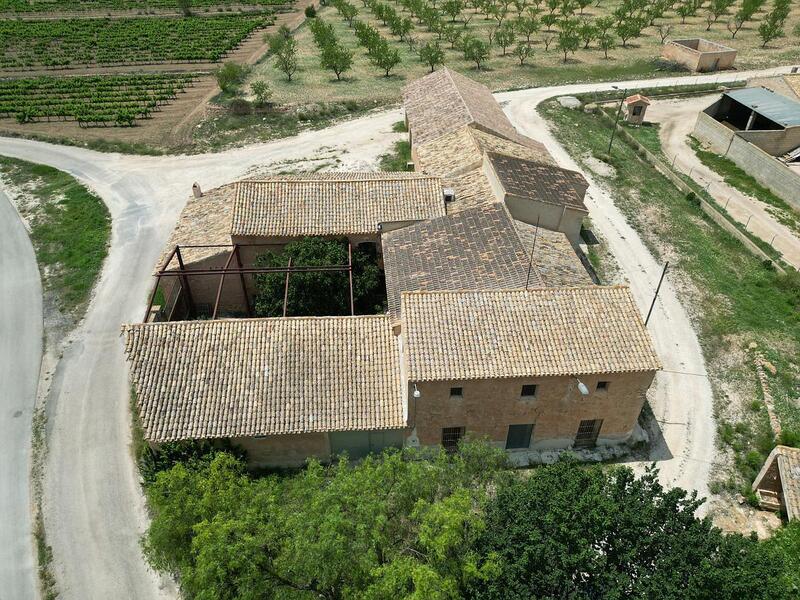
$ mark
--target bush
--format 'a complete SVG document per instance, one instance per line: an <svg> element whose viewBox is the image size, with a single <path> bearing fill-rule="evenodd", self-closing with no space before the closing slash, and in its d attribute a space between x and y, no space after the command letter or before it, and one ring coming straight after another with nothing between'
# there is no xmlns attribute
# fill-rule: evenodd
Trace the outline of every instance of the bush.
<svg viewBox="0 0 800 600"><path fill-rule="evenodd" d="M304 14L305 12L305 17L310 19L315 18L317 13L316 9L314 5L310 5L305 8Z"/></svg>
<svg viewBox="0 0 800 600"><path fill-rule="evenodd" d="M782 445L800 448L800 431L787 429L784 429L781 434L778 442Z"/></svg>
<svg viewBox="0 0 800 600"><path fill-rule="evenodd" d="M247 73L247 69L243 66L237 63L227 62L215 71L215 76L220 89L225 92L231 92L236 86L242 82Z"/></svg>

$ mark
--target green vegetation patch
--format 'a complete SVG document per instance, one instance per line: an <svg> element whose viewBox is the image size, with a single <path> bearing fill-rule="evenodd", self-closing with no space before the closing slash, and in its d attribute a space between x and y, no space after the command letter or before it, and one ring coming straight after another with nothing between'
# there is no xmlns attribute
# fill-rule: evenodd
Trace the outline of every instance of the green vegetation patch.
<svg viewBox="0 0 800 600"><path fill-rule="evenodd" d="M522 474L509 470L505 453L482 442L466 442L454 454L442 450L390 450L351 466L345 459L326 467L314 461L297 473L257 477L246 472L243 460L206 447L174 448L145 488L153 519L143 547L153 566L178 574L186 598L344 599L486 599L509 600L535 598L757 598L775 600L791 597L792 558L783 556L797 545L792 538L771 545L737 534L726 535L693 515L702 502L681 489L664 490L654 469L637 478L628 467L583 466L569 459Z"/></svg>
<svg viewBox="0 0 800 600"><path fill-rule="evenodd" d="M133 126L137 119L147 118L163 106L171 102L193 82L194 76L187 74L140 74L136 75L110 75L67 77L43 77L0 80L0 118L14 118L20 123L55 120L76 121L82 126Z"/></svg>
<svg viewBox="0 0 800 600"><path fill-rule="evenodd" d="M580 157L588 154L610 162L617 172L603 181L614 195L616 204L639 233L655 256L669 256L671 269L687 277L690 284L681 288L686 290L711 373L721 381L738 377L750 382L742 389L757 388L751 354L746 352L746 345L753 341L777 365L779 376L770 376L769 384L775 398L784 398L779 415L784 428L796 430L800 424L800 414L797 364L792 364L792 357L800 356L800 276L794 271L784 276L765 265L747 251L740 242L713 223L701 210L696 199L686 197L653 168L639 159L633 149L623 142L615 143L610 156L606 155L611 128L594 115L562 108L553 100L539 108L555 127L556 135L573 156ZM754 464L761 464L774 441L766 423L765 410L742 416L742 424L729 424L722 420L720 439L733 449L741 477L745 485L752 476Z"/></svg>
<svg viewBox="0 0 800 600"><path fill-rule="evenodd" d="M768 204L776 209L770 213L781 223L800 234L800 218L791 206L730 160L713 152L704 150L696 140L692 139L690 144L703 164L723 177L724 181L741 192Z"/></svg>
<svg viewBox="0 0 800 600"><path fill-rule="evenodd" d="M147 12L157 9L175 10L185 4L190 9L194 8L208 12L212 7L219 11L226 10L231 10L230 5L255 7L292 4L291 0L194 0L179 2L175 0L0 0L0 13L6 12L13 13L38 13L68 11L130 11Z"/></svg>
<svg viewBox="0 0 800 600"><path fill-rule="evenodd" d="M111 230L110 214L102 200L68 174L50 167L0 156L0 169L4 178L19 190L30 196L30 201L23 199L19 209L30 226L30 237L36 251L37 261L42 272L45 290L53 292L63 313L79 319L88 302L92 288L98 277L107 253Z"/></svg>
<svg viewBox="0 0 800 600"><path fill-rule="evenodd" d="M392 150L388 153L381 156L379 163L381 171L404 171L409 170L407 166L411 159L411 150L410 143L405 140L399 140L394 143Z"/></svg>
<svg viewBox="0 0 800 600"><path fill-rule="evenodd" d="M214 17L93 19L69 19L36 21L22 20L0 20L0 68L65 67L79 65L109 65L179 61L219 61L256 29L268 25L272 19L263 15L227 15Z"/></svg>

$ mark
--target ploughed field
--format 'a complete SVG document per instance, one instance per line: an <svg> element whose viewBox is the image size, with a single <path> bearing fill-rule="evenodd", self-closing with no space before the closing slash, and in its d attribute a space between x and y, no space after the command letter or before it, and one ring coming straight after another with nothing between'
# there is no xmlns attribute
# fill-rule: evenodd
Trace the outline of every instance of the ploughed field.
<svg viewBox="0 0 800 600"><path fill-rule="evenodd" d="M271 23L271 15L231 15L207 17L170 17L148 18L40 20L0 20L0 69L23 69L35 67L52 67L59 68L82 65L110 65L186 61L216 62L222 60L254 31Z"/></svg>

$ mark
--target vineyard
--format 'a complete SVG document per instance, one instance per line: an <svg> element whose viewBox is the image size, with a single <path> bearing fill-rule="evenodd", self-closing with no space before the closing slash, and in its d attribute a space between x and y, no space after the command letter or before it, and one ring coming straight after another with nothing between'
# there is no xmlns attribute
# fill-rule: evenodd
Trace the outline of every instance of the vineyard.
<svg viewBox="0 0 800 600"><path fill-rule="evenodd" d="M172 101L194 81L194 75L152 74L135 75L114 75L75 77L44 77L0 80L0 118L14 118L20 123L43 121L75 121L82 126L133 126L137 119L148 118L162 106Z"/></svg>
<svg viewBox="0 0 800 600"><path fill-rule="evenodd" d="M38 13L71 11L108 11L112 10L121 11L125 10L148 11L152 9L161 9L176 10L177 3L173 0L12 0L0 0L0 13L19 13L34 12ZM262 6L274 6L290 3L283 0L192 0L192 7L203 10L233 6L257 7Z"/></svg>
<svg viewBox="0 0 800 600"><path fill-rule="evenodd" d="M234 15L214 17L95 19L70 19L54 21L32 21L10 20L0 21L0 69L20 69L38 66L58 68L79 65L104 65L152 63L170 61L219 61L255 30L271 23L272 17L263 15L257 16Z"/></svg>

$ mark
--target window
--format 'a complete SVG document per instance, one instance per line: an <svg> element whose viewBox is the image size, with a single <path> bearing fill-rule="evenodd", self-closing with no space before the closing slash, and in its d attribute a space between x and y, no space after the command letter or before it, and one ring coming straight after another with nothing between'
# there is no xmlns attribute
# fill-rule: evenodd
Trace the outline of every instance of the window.
<svg viewBox="0 0 800 600"><path fill-rule="evenodd" d="M600 392L604 392L607 391L610 385L610 382L606 381L598 381L596 388L596 391Z"/></svg>
<svg viewBox="0 0 800 600"><path fill-rule="evenodd" d="M595 446L603 421L602 419L598 419L594 420L581 420L575 439L574 448L590 448Z"/></svg>
<svg viewBox="0 0 800 600"><path fill-rule="evenodd" d="M459 399L463 397L463 388L461 387L451 387L450 390L450 397L453 398L457 398Z"/></svg>
<svg viewBox="0 0 800 600"><path fill-rule="evenodd" d="M640 105L638 105L633 107L633 115L635 116L639 116L642 112L643 107Z"/></svg>
<svg viewBox="0 0 800 600"><path fill-rule="evenodd" d="M521 397L526 398L530 398L535 396L537 389L537 385L533 384L522 385Z"/></svg>
<svg viewBox="0 0 800 600"><path fill-rule="evenodd" d="M442 444L445 449L451 452L457 450L459 441L464 437L465 429L464 427L449 427L442 429Z"/></svg>
<svg viewBox="0 0 800 600"><path fill-rule="evenodd" d="M533 424L525 424L521 425L509 425L506 444L506 449L526 449L530 446L533 428Z"/></svg>

